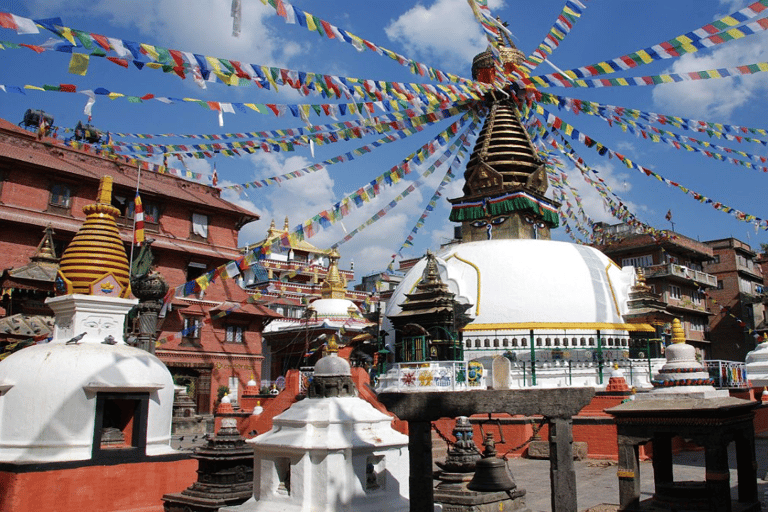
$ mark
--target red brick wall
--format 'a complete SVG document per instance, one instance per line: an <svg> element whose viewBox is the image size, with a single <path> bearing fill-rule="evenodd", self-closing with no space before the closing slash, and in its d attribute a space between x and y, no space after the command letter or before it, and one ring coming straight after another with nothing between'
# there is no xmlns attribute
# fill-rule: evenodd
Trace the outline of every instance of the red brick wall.
<svg viewBox="0 0 768 512"><path fill-rule="evenodd" d="M22 473L0 472L0 512L44 511L71 512L99 511L124 512L163 512L162 498L163 494L180 492L196 481L197 460L192 459L171 462L152 462L103 466L93 466L71 469Z"/></svg>

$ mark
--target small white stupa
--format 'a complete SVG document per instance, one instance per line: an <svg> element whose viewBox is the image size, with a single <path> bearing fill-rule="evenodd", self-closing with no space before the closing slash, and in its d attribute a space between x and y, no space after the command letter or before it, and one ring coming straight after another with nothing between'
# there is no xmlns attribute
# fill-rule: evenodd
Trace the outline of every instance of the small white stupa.
<svg viewBox="0 0 768 512"><path fill-rule="evenodd" d="M171 375L163 363L151 353L127 345L122 339L126 313L139 301L130 297L129 270L124 247L114 218L119 212L111 204L112 177L104 177L100 185L98 202L85 207L86 220L63 255L56 283L58 296L46 301L56 315L53 337L49 343L32 346L11 355L0 363L0 462L62 462L92 460L137 460L149 456L176 453L169 447L174 387Z"/></svg>
<svg viewBox="0 0 768 512"><path fill-rule="evenodd" d="M726 398L730 396L728 390L716 390L713 385L715 380L710 377L708 369L696 359L694 347L685 343L685 338L683 329L679 319L675 318L672 322L672 344L666 348L666 363L652 381L654 389L648 393L637 394L636 399L681 398Z"/></svg>
<svg viewBox="0 0 768 512"><path fill-rule="evenodd" d="M254 446L254 497L242 505L220 510L231 512L267 511L272 512L315 511L340 512L409 511L409 473L408 438L391 427L392 419L357 396L348 362L337 355L338 348L334 334L328 344L327 355L317 362L307 398L299 401L274 419L272 430L249 441Z"/></svg>
<svg viewBox="0 0 768 512"><path fill-rule="evenodd" d="M768 335L764 334L756 348L748 353L745 358L747 378L753 387L768 386Z"/></svg>

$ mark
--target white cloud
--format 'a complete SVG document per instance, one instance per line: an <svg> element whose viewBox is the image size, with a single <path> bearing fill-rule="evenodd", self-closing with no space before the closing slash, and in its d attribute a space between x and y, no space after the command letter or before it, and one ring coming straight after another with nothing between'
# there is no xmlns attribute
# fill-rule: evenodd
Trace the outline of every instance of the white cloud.
<svg viewBox="0 0 768 512"><path fill-rule="evenodd" d="M753 98L768 91L768 79L763 72L755 75L732 78L700 80L654 86L653 99L660 112L713 121L728 121L737 109L747 106ZM761 34L725 44L708 54L693 53L682 56L663 73L679 73L732 67L768 61L768 36Z"/></svg>
<svg viewBox="0 0 768 512"><path fill-rule="evenodd" d="M275 15L274 9L259 2L242 2L242 31L239 37L232 37L231 0L154 0L150 2L115 0L26 0L26 7L34 18L59 15L63 17L64 24L70 27L100 33L101 29L75 26L66 17L67 12L85 13L93 17L107 17L111 27L136 27L145 38L141 42L166 46L173 49L260 64L284 62L302 51L300 45L283 39L265 24L266 19ZM101 33L106 36L115 36L110 33Z"/></svg>
<svg viewBox="0 0 768 512"><path fill-rule="evenodd" d="M583 209L593 222L605 222L613 224L620 222L611 213L599 192L585 180L580 171L571 165L567 165L566 170L569 184L577 190L581 198ZM636 214L645 208L625 199L626 194L631 191L632 186L628 179L630 174L616 170L612 162L606 162L592 167L598 174L589 173L589 178L596 182L599 176L615 194L621 198L623 203L631 213ZM566 191L566 196L573 206L572 212L579 217L578 206L570 193ZM566 214L566 205L562 204L561 211ZM612 197L615 204L619 202L616 198ZM571 220L571 227L575 228Z"/></svg>
<svg viewBox="0 0 768 512"><path fill-rule="evenodd" d="M454 70L463 70L476 54L487 48L487 40L479 24L475 19L465 0L437 0L429 6L418 4L393 21L384 30L390 40L399 42L408 48L408 54L429 61L438 61ZM492 11L503 6L502 0L491 0L488 5Z"/></svg>

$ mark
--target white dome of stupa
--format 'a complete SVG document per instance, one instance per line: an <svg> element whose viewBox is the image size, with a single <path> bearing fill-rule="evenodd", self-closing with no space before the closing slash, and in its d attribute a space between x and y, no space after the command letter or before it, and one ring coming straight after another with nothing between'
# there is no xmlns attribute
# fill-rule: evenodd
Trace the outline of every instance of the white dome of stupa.
<svg viewBox="0 0 768 512"><path fill-rule="evenodd" d="M633 268L621 269L601 252L591 247L564 242L532 239L503 239L471 242L444 247L436 255L440 276L460 303L473 305L467 312L474 320L464 330L518 330L543 329L622 330L627 326L621 314L626 314L628 293L634 280ZM390 316L401 311L400 306L421 278L426 264L424 257L408 272L390 300L386 315Z"/></svg>
<svg viewBox="0 0 768 512"><path fill-rule="evenodd" d="M170 372L158 358L148 352L124 344L106 345L93 343L67 344L63 342L53 342L32 346L12 354L0 363L0 385L8 389L0 398L0 461L66 461L91 459L94 439L94 424L96 416L96 394L101 393L149 393L147 420L146 455L156 455L173 452L170 446L172 409L166 405L173 403L174 386Z"/></svg>
<svg viewBox="0 0 768 512"><path fill-rule="evenodd" d="M335 319L355 317L359 318L362 316L360 310L351 300L335 298L322 298L316 300L310 304L309 309L316 312L318 319Z"/></svg>

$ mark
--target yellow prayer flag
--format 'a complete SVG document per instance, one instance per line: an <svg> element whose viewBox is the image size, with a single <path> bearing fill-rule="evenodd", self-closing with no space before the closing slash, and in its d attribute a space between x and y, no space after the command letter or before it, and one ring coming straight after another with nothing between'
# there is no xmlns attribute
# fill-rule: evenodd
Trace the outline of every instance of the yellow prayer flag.
<svg viewBox="0 0 768 512"><path fill-rule="evenodd" d="M34 90L45 91L45 89L41 87L37 86L29 85L24 85L24 89L29 89Z"/></svg>
<svg viewBox="0 0 768 512"><path fill-rule="evenodd" d="M317 31L317 27L314 22L313 16L309 15L306 15L305 18L306 18L307 28L311 31Z"/></svg>
<svg viewBox="0 0 768 512"><path fill-rule="evenodd" d="M163 66L164 65L158 62L149 62L144 65L152 69L161 69Z"/></svg>
<svg viewBox="0 0 768 512"><path fill-rule="evenodd" d="M221 66L219 60L213 57L207 56L205 56L206 61L209 63L214 72L220 72L221 70Z"/></svg>
<svg viewBox="0 0 768 512"><path fill-rule="evenodd" d="M73 53L70 62L68 72L71 74L77 74L82 76L86 75L88 69L89 61L89 55L85 54L77 53Z"/></svg>
<svg viewBox="0 0 768 512"><path fill-rule="evenodd" d="M77 44L70 28L66 27L60 27L61 35L66 39L72 44L76 46Z"/></svg>
<svg viewBox="0 0 768 512"><path fill-rule="evenodd" d="M637 54L643 62L643 63L647 64L653 62L653 58L644 50L639 50L641 51L636 52Z"/></svg>
<svg viewBox="0 0 768 512"><path fill-rule="evenodd" d="M745 37L745 34L740 30L736 28L732 29L729 29L729 30L725 32L735 39L739 39Z"/></svg>
<svg viewBox="0 0 768 512"><path fill-rule="evenodd" d="M115 92L110 92L107 96L111 99L115 99L120 97L124 97L124 94Z"/></svg>
<svg viewBox="0 0 768 512"><path fill-rule="evenodd" d="M140 43L141 48L144 49L147 54L151 59L155 61L159 61L159 54L156 50L154 46L144 43Z"/></svg>

